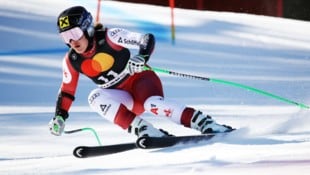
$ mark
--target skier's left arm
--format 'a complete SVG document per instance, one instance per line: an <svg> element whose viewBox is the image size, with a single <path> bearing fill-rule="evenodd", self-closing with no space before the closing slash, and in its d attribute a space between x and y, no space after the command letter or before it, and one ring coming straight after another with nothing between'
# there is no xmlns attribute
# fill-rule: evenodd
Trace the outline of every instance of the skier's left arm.
<svg viewBox="0 0 310 175"><path fill-rule="evenodd" d="M129 59L127 68L129 73L132 75L132 74L142 72L144 68L145 63L149 60L155 46L155 39L154 35L150 33L144 34L133 32L128 31L128 30L117 28L112 28L114 29L109 29L107 32L107 39L114 45L123 47L131 49L139 49L139 50L138 54L134 56Z"/></svg>

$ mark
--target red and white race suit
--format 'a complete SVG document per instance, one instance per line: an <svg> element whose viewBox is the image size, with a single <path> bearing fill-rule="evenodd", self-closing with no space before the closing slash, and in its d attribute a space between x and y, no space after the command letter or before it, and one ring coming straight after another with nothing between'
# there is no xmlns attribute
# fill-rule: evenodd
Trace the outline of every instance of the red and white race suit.
<svg viewBox="0 0 310 175"><path fill-rule="evenodd" d="M168 117L175 122L189 127L191 118L194 112L194 109L165 100L161 82L157 75L152 70L144 71L130 76L126 69L127 63L131 56L129 49L135 49L139 50L139 54L144 55L147 63L155 45L155 37L151 34L143 34L131 32L124 29L117 28L107 29L100 28L96 30L87 52L83 54L78 54L71 48L63 59L63 80L60 89L56 107L56 115L61 115L66 119L77 89L80 74L84 74L99 86L89 94L88 101L91 108L103 117L125 129L127 129L135 117L146 111L150 112L155 115Z"/></svg>

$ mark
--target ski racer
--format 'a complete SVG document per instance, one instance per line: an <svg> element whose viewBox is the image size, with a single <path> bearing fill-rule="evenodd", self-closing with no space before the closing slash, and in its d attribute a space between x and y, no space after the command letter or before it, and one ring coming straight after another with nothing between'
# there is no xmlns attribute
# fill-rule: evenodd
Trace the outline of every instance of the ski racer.
<svg viewBox="0 0 310 175"><path fill-rule="evenodd" d="M165 99L161 81L157 75L151 70L144 70L144 67L150 58L155 45L155 39L154 35L150 33L144 34L132 32L121 28L106 28L99 24L94 25L92 15L83 6L75 6L67 9L60 13L57 19L58 30L61 37L69 49L64 57L62 66L63 72L63 79L60 87L56 105L55 115L49 123L50 132L54 135L59 136L64 132L65 122L69 116L68 112L74 100L80 74L83 74L99 86L90 92L88 100L91 109L107 120L119 126L123 129L139 137L143 136L162 137L169 136L168 132L156 128L150 123L141 117L146 111L156 116L161 116L166 117L176 123L199 131L203 134L229 132L234 129L230 126L218 124L208 115L204 114L200 111L172 101ZM133 55L129 49L137 49L137 54Z"/></svg>

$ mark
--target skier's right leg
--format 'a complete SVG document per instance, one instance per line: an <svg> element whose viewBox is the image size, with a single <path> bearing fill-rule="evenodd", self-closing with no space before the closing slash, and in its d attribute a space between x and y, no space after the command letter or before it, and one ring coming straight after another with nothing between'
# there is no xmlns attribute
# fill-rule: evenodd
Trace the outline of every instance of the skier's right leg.
<svg viewBox="0 0 310 175"><path fill-rule="evenodd" d="M92 91L89 95L88 100L90 106L92 110L96 111L98 114L111 122L116 124L130 133L137 135L138 137L143 136L161 137L167 135L167 133L163 131L153 127L153 125L146 121L141 118L131 111L133 107L133 100L131 96L128 92L122 90L97 88Z"/></svg>

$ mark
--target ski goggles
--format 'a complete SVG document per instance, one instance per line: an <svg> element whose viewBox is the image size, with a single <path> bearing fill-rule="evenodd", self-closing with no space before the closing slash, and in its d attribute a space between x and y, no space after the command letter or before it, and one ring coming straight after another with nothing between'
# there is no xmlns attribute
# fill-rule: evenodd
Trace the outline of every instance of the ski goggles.
<svg viewBox="0 0 310 175"><path fill-rule="evenodd" d="M71 29L60 33L60 35L64 41L65 43L69 44L71 40L77 41L77 40L81 39L81 38L83 35L84 34L82 30L78 27L75 27Z"/></svg>

